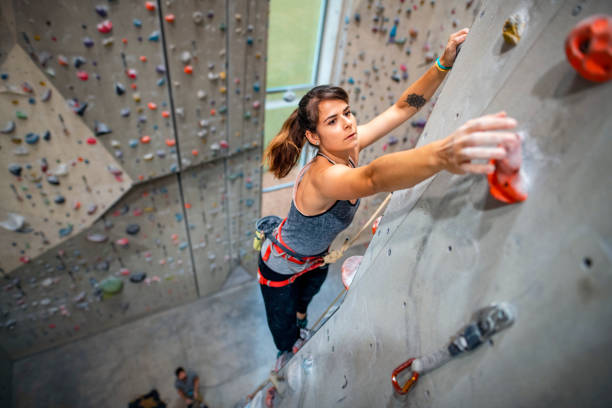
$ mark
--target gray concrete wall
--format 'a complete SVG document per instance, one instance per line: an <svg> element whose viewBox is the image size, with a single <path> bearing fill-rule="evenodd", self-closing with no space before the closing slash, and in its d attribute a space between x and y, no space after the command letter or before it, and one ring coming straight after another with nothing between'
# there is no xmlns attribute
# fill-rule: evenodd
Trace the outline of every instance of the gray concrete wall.
<svg viewBox="0 0 612 408"><path fill-rule="evenodd" d="M12 390L13 368L13 364L9 357L4 350L0 348L0 405L4 407L12 407Z"/></svg>
<svg viewBox="0 0 612 408"><path fill-rule="evenodd" d="M519 121L519 131L525 135L523 168L529 178L529 198L521 204L504 205L491 198L485 176L440 174L414 188L395 193L341 308L284 369L289 386L279 406L357 406L514 407L518 406L605 407L612 405L608 382L612 375L610 352L612 344L612 220L609 203L612 198L612 180L604 175L610 172L612 83L594 84L579 77L565 59L564 44L567 33L579 20L596 13L612 14L612 3L603 0L582 3L555 1L484 2L420 139L419 145L442 138L470 118L504 109ZM429 354L446 345L477 309L497 301L510 301L519 311L514 326L495 337L494 341L421 377L409 395L400 398L391 388L391 371L409 358ZM524 37L516 47L505 46L500 32L507 17L522 9L529 17ZM368 3L354 2L364 14Z"/></svg>

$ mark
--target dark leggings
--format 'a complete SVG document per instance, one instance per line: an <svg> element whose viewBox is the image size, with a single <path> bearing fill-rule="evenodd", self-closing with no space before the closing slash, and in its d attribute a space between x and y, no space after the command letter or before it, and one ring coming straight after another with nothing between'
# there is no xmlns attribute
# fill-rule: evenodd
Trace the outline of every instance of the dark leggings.
<svg viewBox="0 0 612 408"><path fill-rule="evenodd" d="M265 306L268 324L278 351L291 351L294 344L299 337L299 330L296 319L296 312L305 314L308 306L314 295L318 293L327 275L328 265L308 272L299 277L291 284L281 287L271 287L260 284ZM266 279L273 281L284 281L292 275L278 274L266 266L260 255L258 264L261 275Z"/></svg>

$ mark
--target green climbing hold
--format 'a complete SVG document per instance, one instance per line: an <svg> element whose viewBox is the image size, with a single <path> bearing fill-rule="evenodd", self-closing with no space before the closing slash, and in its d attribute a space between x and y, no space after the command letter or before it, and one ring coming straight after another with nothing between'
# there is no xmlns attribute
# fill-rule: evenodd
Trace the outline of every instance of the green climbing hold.
<svg viewBox="0 0 612 408"><path fill-rule="evenodd" d="M100 282L100 287L105 295L113 295L118 293L122 291L123 285L123 281L116 277L108 277Z"/></svg>
<svg viewBox="0 0 612 408"><path fill-rule="evenodd" d="M16 113L16 117L20 119L27 119L28 117L29 116L25 113L21 111L17 111Z"/></svg>

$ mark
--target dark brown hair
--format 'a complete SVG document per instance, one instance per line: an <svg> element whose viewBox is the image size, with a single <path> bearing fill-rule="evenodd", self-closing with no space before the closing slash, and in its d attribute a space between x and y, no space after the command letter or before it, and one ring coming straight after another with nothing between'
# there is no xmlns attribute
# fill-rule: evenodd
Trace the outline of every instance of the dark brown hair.
<svg viewBox="0 0 612 408"><path fill-rule="evenodd" d="M270 170L277 178L281 178L287 175L298 160L302 149L307 139L304 133L308 130L315 133L319 114L318 107L320 101L337 99L348 103L349 99L345 90L339 87L327 85L321 85L313 88L305 95L301 99L297 108L284 123L280 131L273 139L267 147L264 154L264 161L270 164Z"/></svg>

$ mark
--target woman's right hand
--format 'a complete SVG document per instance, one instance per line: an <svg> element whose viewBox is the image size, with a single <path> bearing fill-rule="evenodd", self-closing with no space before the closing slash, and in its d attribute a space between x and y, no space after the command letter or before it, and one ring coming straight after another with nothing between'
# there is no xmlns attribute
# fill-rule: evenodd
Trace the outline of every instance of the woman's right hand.
<svg viewBox="0 0 612 408"><path fill-rule="evenodd" d="M454 174L473 173L491 173L495 171L495 166L488 162L492 159L503 159L507 156L507 152L521 143L519 135L515 132L508 131L517 127L517 120L508 117L504 111L469 120L446 138L439 141L438 155L444 169ZM472 160L486 160L488 163L472 163Z"/></svg>

